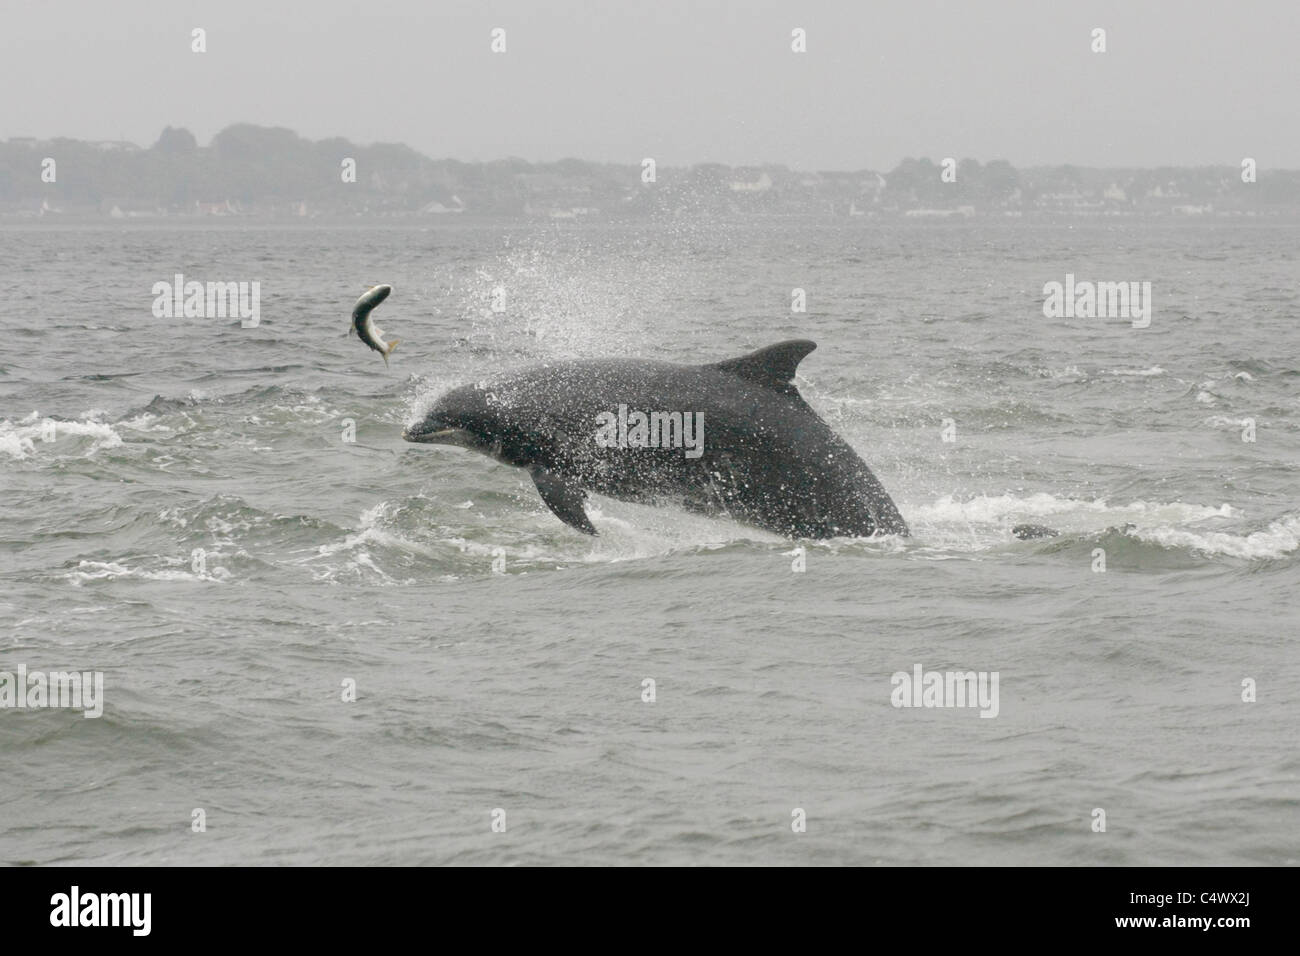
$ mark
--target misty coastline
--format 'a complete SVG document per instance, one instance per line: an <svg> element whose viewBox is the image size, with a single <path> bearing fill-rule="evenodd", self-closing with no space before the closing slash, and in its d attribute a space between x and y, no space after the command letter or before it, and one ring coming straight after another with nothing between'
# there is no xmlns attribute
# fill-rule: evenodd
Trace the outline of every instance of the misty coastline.
<svg viewBox="0 0 1300 956"><path fill-rule="evenodd" d="M1255 170L1254 165L1104 169L1069 165L1017 168L1004 160L907 158L890 170L800 171L781 164L745 166L699 163L687 167L655 166L646 159L620 164L571 159L540 163L511 158L484 162L432 159L403 144L358 145L340 137L311 141L286 128L236 124L221 131L202 147L188 130L169 127L147 148L128 142L14 137L0 143L0 220L95 220L228 219L306 220L508 218L542 220L630 220L661 216L927 220L991 218L1125 217L1187 219L1300 219L1300 170Z"/></svg>

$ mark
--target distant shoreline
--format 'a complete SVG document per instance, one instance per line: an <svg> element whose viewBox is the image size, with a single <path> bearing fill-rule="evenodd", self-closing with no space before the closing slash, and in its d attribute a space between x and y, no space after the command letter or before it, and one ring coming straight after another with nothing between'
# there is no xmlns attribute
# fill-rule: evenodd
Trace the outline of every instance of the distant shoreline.
<svg viewBox="0 0 1300 956"><path fill-rule="evenodd" d="M1003 160L907 158L890 171L799 171L783 165L727 166L708 162L687 167L658 166L650 156L619 164L567 159L542 164L513 159L472 163L430 158L400 144L357 145L342 139L308 140L287 129L238 124L220 131L205 148L187 130L167 127L154 145L144 149L132 143L20 138L0 142L0 221L47 219L131 221L349 221L366 219L447 222L462 219L565 221L709 218L829 220L1157 219L1226 221L1300 218L1300 170L1273 170L1246 156L1235 166L1140 169L1061 166L1018 169Z"/></svg>
<svg viewBox="0 0 1300 956"><path fill-rule="evenodd" d="M150 229L300 229L397 229L419 231L495 228L506 226L589 231L655 227L684 222L710 222L731 227L782 223L868 229L875 227L905 227L922 231L996 226L1050 228L1066 223L1073 225L1105 225L1132 224L1214 228L1229 225L1246 225L1258 227L1300 225L1300 209L1255 214L1214 214L1191 216L1148 214L1096 216L1055 213L1028 214L1018 217L988 215L916 218L899 215L849 218L800 214L748 215L724 214L706 217L635 217L570 220L490 214L432 218L417 215L300 217L252 214L217 218L191 215L150 216L115 219L99 215L0 215L0 230L50 231L94 228L103 230Z"/></svg>

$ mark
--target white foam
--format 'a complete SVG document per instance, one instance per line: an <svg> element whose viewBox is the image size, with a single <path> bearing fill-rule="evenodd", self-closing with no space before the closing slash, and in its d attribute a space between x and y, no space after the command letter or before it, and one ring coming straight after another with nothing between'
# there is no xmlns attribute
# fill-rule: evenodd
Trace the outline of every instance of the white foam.
<svg viewBox="0 0 1300 956"><path fill-rule="evenodd" d="M66 574L65 578L72 584L79 587L90 581L103 580L134 579L160 581L223 582L229 580L232 575L227 569L219 567L211 567L207 573L201 574L177 568L168 568L152 570L131 567L114 562L102 562L81 560L77 567Z"/></svg>
<svg viewBox="0 0 1300 956"><path fill-rule="evenodd" d="M445 550L413 541L380 526L389 511L388 502L382 502L362 512L360 519L360 527L340 540L320 545L307 557L291 563L304 565L341 555L346 559L343 567L327 564L319 570L312 572L316 580L333 580L340 571L365 570L375 575L385 584L403 583L384 572L375 562L369 551L370 547L400 550L432 559L445 558Z"/></svg>
<svg viewBox="0 0 1300 956"><path fill-rule="evenodd" d="M145 412L135 417L118 422L118 427L123 427L142 432L174 432L173 428L159 423L157 414Z"/></svg>
<svg viewBox="0 0 1300 956"><path fill-rule="evenodd" d="M1223 532L1197 531L1172 527L1159 527L1148 530L1136 529L1133 534L1140 539L1172 548L1182 548L1203 553L1249 559L1279 559L1300 549L1300 516L1287 516L1270 524L1266 529L1244 535L1239 535Z"/></svg>
<svg viewBox="0 0 1300 956"><path fill-rule="evenodd" d="M1114 369L1108 370L1107 374L1118 376L1145 377L1154 377L1166 374L1165 370L1157 365L1143 369Z"/></svg>
<svg viewBox="0 0 1300 956"><path fill-rule="evenodd" d="M28 457L34 452L34 444L32 440L14 430L4 427L10 423L0 423L0 451L12 458L20 459Z"/></svg>
<svg viewBox="0 0 1300 956"><path fill-rule="evenodd" d="M1227 503L1214 507L1174 502L1170 503L1137 501L1121 505L1112 505L1104 499L1090 501L1060 497L1047 493L1038 493L1025 497L1011 495L977 496L965 501L957 501L949 494L928 505L915 505L903 511L914 520L938 524L956 522L1003 524L1012 519L1034 517L1076 515L1095 524L1095 517L1103 517L1110 526L1118 522L1143 521L1149 524L1154 521L1191 522L1214 518L1232 517L1236 512Z"/></svg>
<svg viewBox="0 0 1300 956"><path fill-rule="evenodd" d="M1039 377L1048 378L1059 381L1075 381L1086 380L1087 376L1077 365L1069 365L1059 369L1049 368L1036 369L1034 373Z"/></svg>
<svg viewBox="0 0 1300 956"><path fill-rule="evenodd" d="M1229 428L1234 430L1245 427L1248 421L1247 419L1239 419L1222 416L1212 416L1203 420L1204 425L1214 428Z"/></svg>
<svg viewBox="0 0 1300 956"><path fill-rule="evenodd" d="M684 550L717 549L736 541L783 543L785 538L722 518L713 518L684 511L678 508L631 504L593 496L588 503L587 513L601 534L595 539L583 539L578 543L584 550L574 558L585 563L614 562L649 558ZM555 520L546 512L538 516L545 520Z"/></svg>
<svg viewBox="0 0 1300 956"><path fill-rule="evenodd" d="M1124 504L1111 504L1105 498L1091 501L1059 497L1046 492L1022 497L1013 495L979 496L960 501L951 496L944 496L929 504L900 506L912 529L915 543L923 548L937 548L960 552L979 551L1006 545L1010 539L1010 528L1019 523L1043 519L1055 529L1067 533L1083 534L1103 531L1107 528L1130 523L1146 528L1183 526L1208 520L1234 517L1238 513L1226 503L1216 507L1174 502L1137 501Z"/></svg>
<svg viewBox="0 0 1300 956"><path fill-rule="evenodd" d="M8 420L0 421L0 450L12 458L23 459L35 454L38 448L57 448L63 438L90 437L93 441L86 454L90 455L104 448L116 447L123 444L121 437L112 425L92 420L59 421L40 418L39 413L35 411L18 422Z"/></svg>
<svg viewBox="0 0 1300 956"><path fill-rule="evenodd" d="M960 502L947 495L930 504L905 508L918 544L961 550L977 550L1004 543L1010 526L1026 519L1050 517L1052 527L1065 532L1086 533L1130 523L1136 526L1130 533L1137 539L1166 547L1246 559L1279 559L1300 550L1300 516L1289 515L1273 522L1264 530L1241 534L1188 527L1207 520L1240 517L1240 512L1225 503L1217 507L1175 502L1137 501L1113 506L1104 499L1085 501L1041 493L1021 498L1013 495L981 496Z"/></svg>

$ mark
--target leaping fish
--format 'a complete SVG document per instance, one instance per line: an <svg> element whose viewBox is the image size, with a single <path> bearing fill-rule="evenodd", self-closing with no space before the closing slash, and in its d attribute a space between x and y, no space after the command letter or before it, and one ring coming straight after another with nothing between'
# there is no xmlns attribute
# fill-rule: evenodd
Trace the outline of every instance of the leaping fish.
<svg viewBox="0 0 1300 956"><path fill-rule="evenodd" d="M352 313L353 326L363 343L381 354L387 367L389 356L399 343L399 338L385 342L383 338L384 334L371 318L370 313L392 293L392 287L386 283L370 288L357 302Z"/></svg>

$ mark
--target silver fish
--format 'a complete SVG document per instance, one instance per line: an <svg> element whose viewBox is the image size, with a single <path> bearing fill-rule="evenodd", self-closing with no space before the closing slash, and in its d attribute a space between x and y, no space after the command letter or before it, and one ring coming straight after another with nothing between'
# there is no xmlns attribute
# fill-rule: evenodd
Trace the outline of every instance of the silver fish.
<svg viewBox="0 0 1300 956"><path fill-rule="evenodd" d="M388 365L388 357L401 340L395 339L385 342L383 338L384 333L370 317L372 310L385 300L393 290L387 283L371 287L357 302L352 313L353 327L364 344L383 355L386 366Z"/></svg>

